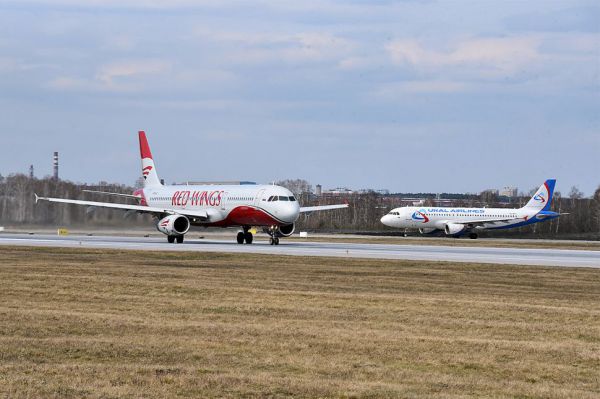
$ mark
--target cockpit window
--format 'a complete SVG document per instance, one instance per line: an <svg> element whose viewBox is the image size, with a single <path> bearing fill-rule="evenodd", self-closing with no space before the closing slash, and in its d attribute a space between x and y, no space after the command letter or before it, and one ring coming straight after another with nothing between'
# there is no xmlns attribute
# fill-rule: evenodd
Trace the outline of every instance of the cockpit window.
<svg viewBox="0 0 600 399"><path fill-rule="evenodd" d="M280 201L296 201L295 197L293 196L270 196L267 201L271 202Z"/></svg>
<svg viewBox="0 0 600 399"><path fill-rule="evenodd" d="M399 212L395 212L393 211L388 214L392 215L399 215Z"/></svg>

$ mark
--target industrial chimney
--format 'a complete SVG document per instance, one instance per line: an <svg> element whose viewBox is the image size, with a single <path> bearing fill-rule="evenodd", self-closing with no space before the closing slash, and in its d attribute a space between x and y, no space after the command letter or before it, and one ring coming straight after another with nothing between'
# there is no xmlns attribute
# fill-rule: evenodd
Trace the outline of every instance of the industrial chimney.
<svg viewBox="0 0 600 399"><path fill-rule="evenodd" d="M54 152L53 161L53 178L56 180L58 180L59 176L58 171L58 152Z"/></svg>

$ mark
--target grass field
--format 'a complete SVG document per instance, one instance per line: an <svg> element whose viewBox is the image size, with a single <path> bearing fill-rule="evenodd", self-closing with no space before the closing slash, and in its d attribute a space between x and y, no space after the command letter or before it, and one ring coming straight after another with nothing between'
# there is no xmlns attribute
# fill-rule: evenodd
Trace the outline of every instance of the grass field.
<svg viewBox="0 0 600 399"><path fill-rule="evenodd" d="M485 265L191 253L172 253L1 247L0 252L0 396L14 398L93 397L431 397L600 398L600 270Z"/></svg>

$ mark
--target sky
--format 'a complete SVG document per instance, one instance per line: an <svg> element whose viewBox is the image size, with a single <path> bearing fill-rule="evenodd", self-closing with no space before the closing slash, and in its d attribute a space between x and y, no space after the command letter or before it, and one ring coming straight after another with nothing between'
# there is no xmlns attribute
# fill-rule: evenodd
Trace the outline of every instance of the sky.
<svg viewBox="0 0 600 399"><path fill-rule="evenodd" d="M302 178L325 187L389 189L393 192L473 192L513 185L526 192L550 178L558 178L557 189L567 194L573 185L590 196L600 183L600 6L597 1L452 1L280 0L276 1L178 0L0 0L0 174L27 173L31 163L38 178L52 173L52 151L60 151L60 177L77 183L106 181L131 184L141 175L137 130L146 130L160 177L169 182L221 180L247 180L265 183L288 178Z"/></svg>

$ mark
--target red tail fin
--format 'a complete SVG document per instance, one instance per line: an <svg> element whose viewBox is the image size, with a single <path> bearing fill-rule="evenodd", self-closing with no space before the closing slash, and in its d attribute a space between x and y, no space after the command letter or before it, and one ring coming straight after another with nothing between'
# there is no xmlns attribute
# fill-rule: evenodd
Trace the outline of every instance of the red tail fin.
<svg viewBox="0 0 600 399"><path fill-rule="evenodd" d="M143 131L139 131L139 141L141 158L144 159L144 158L148 158L152 159L152 155L148 143L145 132Z"/></svg>
<svg viewBox="0 0 600 399"><path fill-rule="evenodd" d="M142 168L142 176L144 179L144 187L160 186L161 184L160 180L158 176L147 139L144 131L139 131L139 142L141 158Z"/></svg>

